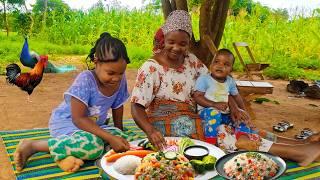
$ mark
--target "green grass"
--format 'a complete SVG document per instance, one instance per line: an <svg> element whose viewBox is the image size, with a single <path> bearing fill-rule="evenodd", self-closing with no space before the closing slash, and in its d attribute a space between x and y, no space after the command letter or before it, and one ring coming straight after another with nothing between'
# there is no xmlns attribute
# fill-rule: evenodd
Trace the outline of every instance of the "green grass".
<svg viewBox="0 0 320 180"><path fill-rule="evenodd" d="M267 12L257 5L251 14L241 10L238 16L228 16L222 40L219 48L228 48L235 52L231 43L240 41L248 43L255 57L258 62L269 63L270 67L265 70L264 74L270 78L293 79L303 78L313 80L320 79L320 37L317 32L320 28L320 17L316 15L308 18L298 17L288 20L272 12ZM30 37L30 48L40 54L48 54L50 60L55 60L55 57L67 55L85 56L91 48L94 42L102 32L106 31L114 36L119 38L126 44L131 63L128 67L138 68L147 59L152 55L152 51L153 35L163 22L162 14L148 10L137 10L129 11L125 9L110 9L106 12L98 8L89 10L88 12L74 11L59 13L52 11L48 17L47 25L42 32L39 29L41 17L35 17L34 29ZM2 73L5 66L10 63L19 61L19 56L23 41L23 36L16 33L10 33L9 37L5 36L5 33L0 32L0 69ZM199 39L199 26L198 28L199 16L193 13L192 17L193 25L193 29L196 39ZM235 71L243 71L242 67L237 56L234 68ZM249 62L248 54L241 48L241 54L245 57L245 62ZM19 31L18 26L14 28Z"/></svg>

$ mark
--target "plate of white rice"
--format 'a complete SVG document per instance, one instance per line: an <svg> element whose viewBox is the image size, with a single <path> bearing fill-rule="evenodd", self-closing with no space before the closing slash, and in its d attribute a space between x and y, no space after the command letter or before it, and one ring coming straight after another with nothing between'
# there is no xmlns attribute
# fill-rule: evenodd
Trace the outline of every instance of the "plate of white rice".
<svg viewBox="0 0 320 180"><path fill-rule="evenodd" d="M286 164L284 160L279 157L273 155L265 152L251 151L240 151L225 155L216 162L215 167L219 175L224 177L228 179L245 180L266 179L276 179L284 173L286 169Z"/></svg>
<svg viewBox="0 0 320 180"><path fill-rule="evenodd" d="M117 164L115 168L115 162L107 162L105 157L104 155L100 162L101 168L108 176L110 178L112 178L120 180L131 180L129 179L135 180L134 175L125 175L118 172L119 168L124 170L125 171L130 171L131 169L132 168L127 169L123 168L118 165ZM212 155L218 159L224 156L226 154L221 149L213 145L198 140L192 139L192 140L196 145L200 145L205 146L209 149L209 154ZM198 174L195 178L196 179L209 179L215 177L218 173L214 170L210 171L205 172L207 173L202 174ZM122 164L131 166L133 164L137 164L136 160L131 157L132 160L128 160L128 158L123 159L124 163L120 162ZM138 145L139 141L140 143L142 139L130 142L131 145ZM175 139L179 140L181 138L179 137L165 137L167 141L167 139ZM117 167L118 171L115 169Z"/></svg>

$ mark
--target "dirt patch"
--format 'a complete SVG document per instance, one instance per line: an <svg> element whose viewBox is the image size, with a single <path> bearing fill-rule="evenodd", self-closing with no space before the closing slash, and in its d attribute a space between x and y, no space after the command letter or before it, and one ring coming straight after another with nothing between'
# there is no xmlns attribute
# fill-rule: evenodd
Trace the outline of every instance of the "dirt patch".
<svg viewBox="0 0 320 180"><path fill-rule="evenodd" d="M4 75L1 77L0 82L0 115L0 130L9 130L26 129L48 127L48 122L52 109L59 105L63 99L62 94L70 85L76 76L81 71L76 71L63 74L45 74L41 83L35 90L31 97L32 102L27 102L27 93L22 91L15 86L11 86L6 83ZM281 120L287 120L294 124L294 128L289 130L290 131L280 134L288 137L292 137L302 129L308 127L315 131L320 131L320 101L303 98L297 98L287 97L294 95L287 92L286 89L287 81L279 80L266 80L274 85L274 94L262 96L269 99L278 101L280 104L265 102L261 104L252 103L252 107L255 112L256 116L254 123L257 127L267 130L272 131L272 126ZM5 152L3 144L0 142L0 179L15 179L12 169ZM132 69L128 69L126 76L128 79L129 89L131 93L137 70ZM125 103L125 118L131 118L129 103ZM79 69L83 69L84 65L80 63L76 65Z"/></svg>

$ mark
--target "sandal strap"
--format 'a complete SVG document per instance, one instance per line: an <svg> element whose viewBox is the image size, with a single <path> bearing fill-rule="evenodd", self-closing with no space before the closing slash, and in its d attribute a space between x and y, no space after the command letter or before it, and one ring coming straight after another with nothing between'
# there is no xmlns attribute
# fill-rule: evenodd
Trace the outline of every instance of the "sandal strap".
<svg viewBox="0 0 320 180"><path fill-rule="evenodd" d="M274 125L273 128L275 131L281 132L285 132L287 129L287 128L278 124L276 125Z"/></svg>
<svg viewBox="0 0 320 180"><path fill-rule="evenodd" d="M302 134L298 134L300 135L295 135L295 138L298 139L306 139L310 136L306 136Z"/></svg>
<svg viewBox="0 0 320 180"><path fill-rule="evenodd" d="M289 122L285 120L281 120L283 121L278 122L278 124L283 126L284 125L290 127L293 125Z"/></svg>
<svg viewBox="0 0 320 180"><path fill-rule="evenodd" d="M310 136L314 134L314 132L309 128L303 128L305 129L301 130L301 134L307 135Z"/></svg>

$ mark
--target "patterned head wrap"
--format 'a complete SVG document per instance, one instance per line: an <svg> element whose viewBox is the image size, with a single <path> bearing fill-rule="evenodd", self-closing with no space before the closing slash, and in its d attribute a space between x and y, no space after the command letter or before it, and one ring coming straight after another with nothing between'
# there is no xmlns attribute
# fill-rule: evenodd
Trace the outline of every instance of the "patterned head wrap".
<svg viewBox="0 0 320 180"><path fill-rule="evenodd" d="M166 22L165 23L161 28L164 34L165 35L170 32L180 30L182 30L188 33L188 34L191 39L192 33L192 29L191 20L190 16L187 11L181 10L174 10L176 11L172 11L167 18Z"/></svg>
<svg viewBox="0 0 320 180"><path fill-rule="evenodd" d="M164 46L164 36L168 33L173 31L182 30L188 33L188 34L191 39L192 34L192 30L191 21L190 15L186 11L182 10L176 10L172 12L171 12L168 17L166 21L162 27L158 29L154 37L153 46L154 44L153 51L154 54L159 53Z"/></svg>

